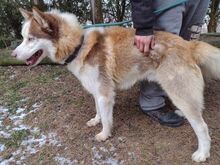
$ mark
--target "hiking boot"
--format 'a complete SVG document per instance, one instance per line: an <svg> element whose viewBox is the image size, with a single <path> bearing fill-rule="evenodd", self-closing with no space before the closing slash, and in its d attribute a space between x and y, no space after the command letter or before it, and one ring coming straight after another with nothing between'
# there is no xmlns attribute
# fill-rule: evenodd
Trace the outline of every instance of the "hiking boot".
<svg viewBox="0 0 220 165"><path fill-rule="evenodd" d="M178 127L182 125L183 125L184 121L184 118L178 115L173 111L166 112L163 107L159 109L150 111L146 111L142 109L142 113L143 112L148 116L152 118L154 120L158 122L162 125L168 126L171 127Z"/></svg>

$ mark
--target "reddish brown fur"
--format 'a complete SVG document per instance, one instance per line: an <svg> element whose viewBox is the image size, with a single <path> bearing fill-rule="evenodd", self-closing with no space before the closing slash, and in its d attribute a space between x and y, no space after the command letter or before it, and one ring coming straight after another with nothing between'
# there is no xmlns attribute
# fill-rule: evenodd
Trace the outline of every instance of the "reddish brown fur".
<svg viewBox="0 0 220 165"><path fill-rule="evenodd" d="M103 34L97 31L95 31L88 35L84 42L85 42L82 50L81 51L80 59L81 63L88 63L92 65L99 64L102 75L109 75L113 81L116 85L123 79L123 75L125 75L134 65L138 65L141 72L145 72L151 68L157 68L162 61L164 56L168 56L174 54L178 55L182 59L193 66L197 61L194 56L192 56L195 46L196 42L188 42L184 40L178 36L163 32L156 32L155 35L156 45L160 46L153 49L148 57L139 52L134 45L134 34L135 34L133 29L117 27L105 28L105 33ZM68 57L68 55L72 53L74 49L79 43L83 32L82 29L77 26L77 28L71 29L67 23L63 20L57 16L49 13L43 13L39 11L42 16L48 23L49 27L52 30L51 33L48 29L44 29L32 16L31 21L31 28L30 34L39 38L44 38L52 40L54 44L57 49L56 58L58 62ZM104 82L110 82L108 78L103 78ZM111 49L111 52L108 51Z"/></svg>
<svg viewBox="0 0 220 165"><path fill-rule="evenodd" d="M188 64L193 66L198 63L198 56L193 56L192 53L196 54L195 53L195 48L199 44L196 42L189 42L184 40L178 36L164 32L155 32L155 39L156 45L155 49L150 52L149 56L146 56L139 52L139 51L134 44L134 29L117 27L112 27L110 28L106 28L104 34L97 31L90 33L85 40L83 48L81 51L80 60L78 60L82 63L88 63L92 65L100 65L101 70L111 77L115 84L119 83L125 74L130 70L133 65L138 65L141 72L145 72L151 68L157 68L166 56L172 56L173 54L177 55ZM40 25L31 14L32 13L27 13L31 19L31 23L30 34L39 38L51 39L57 49L56 56L57 61L61 61L66 58L73 52L75 47L79 44L83 31L78 24L75 28L69 26L66 21L62 19L58 16L54 14L48 13L44 13L35 8L35 9L49 25L49 27L45 28Z"/></svg>
<svg viewBox="0 0 220 165"><path fill-rule="evenodd" d="M57 61L61 61L68 57L68 55L72 53L75 47L77 47L80 42L80 39L82 35L82 29L77 27L73 32L73 28L69 26L66 21L55 15L50 13L44 13L36 9L33 10L36 10L41 15L44 20L48 23L49 27L44 27L36 21L36 19L32 16L30 17L31 21L30 34L38 38L43 38L51 40L54 44L57 49L56 55Z"/></svg>

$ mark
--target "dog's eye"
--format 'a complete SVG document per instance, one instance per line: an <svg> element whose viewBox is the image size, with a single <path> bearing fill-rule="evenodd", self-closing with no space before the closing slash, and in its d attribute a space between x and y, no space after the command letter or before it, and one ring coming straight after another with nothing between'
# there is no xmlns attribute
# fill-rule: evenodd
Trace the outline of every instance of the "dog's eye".
<svg viewBox="0 0 220 165"><path fill-rule="evenodd" d="M28 37L28 41L33 41L34 39L34 37Z"/></svg>

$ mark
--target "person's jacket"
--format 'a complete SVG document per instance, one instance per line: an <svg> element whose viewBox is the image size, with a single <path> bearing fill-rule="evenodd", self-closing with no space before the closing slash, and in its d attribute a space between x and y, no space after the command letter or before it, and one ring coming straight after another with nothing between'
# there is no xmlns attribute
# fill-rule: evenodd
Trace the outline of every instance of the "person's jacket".
<svg viewBox="0 0 220 165"><path fill-rule="evenodd" d="M132 14L132 18L134 26L134 27L136 30L136 35L149 35L153 34L153 30L154 18L155 17L153 11L153 5L152 1L154 0L131 0Z"/></svg>

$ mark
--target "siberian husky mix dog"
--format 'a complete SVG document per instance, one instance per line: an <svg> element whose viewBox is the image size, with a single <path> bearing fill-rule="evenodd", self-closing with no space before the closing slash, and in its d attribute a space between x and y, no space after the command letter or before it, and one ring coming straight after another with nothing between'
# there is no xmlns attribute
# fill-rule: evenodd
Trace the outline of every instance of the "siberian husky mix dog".
<svg viewBox="0 0 220 165"><path fill-rule="evenodd" d="M145 79L159 83L166 92L174 105L180 109L193 128L198 139L198 150L192 155L192 159L197 162L204 162L210 155L210 138L207 125L204 121L202 115L204 82L202 73L217 79L220 79L220 50L206 43L197 41L185 41L179 36L163 32L155 32L155 45L148 56L143 55L134 45L134 37L135 33L134 29L118 27L102 28L92 28L84 31L74 15L69 13L62 13L56 10L48 12L42 12L35 8L31 12L21 9L21 13L25 19L22 30L23 41L12 53L17 59L25 61L28 65L35 66L38 64L47 56L53 61L62 64L66 64L67 68L79 79L88 92L94 96L96 108L96 116L87 122L87 126L95 126L101 121L103 127L101 132L95 136L98 141L103 141L110 137L113 123L113 108L116 89L126 89L132 86L135 82Z"/></svg>

